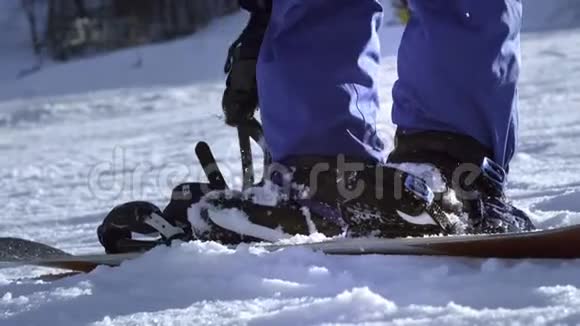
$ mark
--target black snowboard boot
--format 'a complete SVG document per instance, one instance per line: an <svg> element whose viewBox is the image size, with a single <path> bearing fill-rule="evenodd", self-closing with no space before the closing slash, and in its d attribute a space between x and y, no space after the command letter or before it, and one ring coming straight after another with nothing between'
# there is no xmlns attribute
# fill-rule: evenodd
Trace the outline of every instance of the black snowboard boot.
<svg viewBox="0 0 580 326"><path fill-rule="evenodd" d="M340 155L336 158L324 157L299 157L292 161L293 180L303 191L295 200L304 203L306 199L311 202L335 205L348 236L353 237L372 236L389 238L453 233L455 225L434 201L434 194L424 181L403 171L371 162L365 162Z"/></svg>
<svg viewBox="0 0 580 326"><path fill-rule="evenodd" d="M268 182L249 189L244 192L225 190L210 192L200 203L199 219L195 221L190 217L197 238L231 244L256 241L276 241L296 235L309 235L313 233L321 233L327 236L347 235L354 237L368 236L387 237L399 237L454 233L454 224L434 201L434 194L422 179L395 169L371 163L339 158L321 157L299 157L288 161L286 165L275 164L270 167Z"/></svg>
<svg viewBox="0 0 580 326"><path fill-rule="evenodd" d="M471 137L453 133L429 131L430 132L406 133L398 130L395 139L395 148L389 157L389 166L404 170L422 178L436 190L436 202L448 213L460 216L464 222L464 231L470 233L499 233L529 231L535 228L527 214L521 210L512 205L505 195L506 171L491 159L492 155L490 150ZM440 176L432 177L433 171ZM442 182L434 180L440 178Z"/></svg>
<svg viewBox="0 0 580 326"><path fill-rule="evenodd" d="M193 236L197 239L205 241L215 241L225 244L235 244L251 242L269 241L274 242L300 234L307 235L314 233L322 233L328 236L340 235L343 231L342 219L337 218L335 209L329 205L320 204L312 211L302 203L291 199L291 194L272 182L266 181L244 191L212 188L210 184L200 183L187 183L179 185L173 190L171 200L163 212L164 216L171 220L178 220L187 219L191 224ZM320 211L327 213L324 217L318 213Z"/></svg>

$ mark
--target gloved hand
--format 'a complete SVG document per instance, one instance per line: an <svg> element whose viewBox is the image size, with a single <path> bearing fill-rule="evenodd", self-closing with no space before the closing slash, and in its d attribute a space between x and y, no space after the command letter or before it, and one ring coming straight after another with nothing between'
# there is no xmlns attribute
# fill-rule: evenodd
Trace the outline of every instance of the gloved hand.
<svg viewBox="0 0 580 326"><path fill-rule="evenodd" d="M223 95L222 102L222 107L226 124L232 126L236 126L252 118L259 104L256 77L256 70L257 58L245 58L241 56L240 47L230 49L230 54L231 58L226 65L226 72L228 75L226 82L226 88Z"/></svg>
<svg viewBox="0 0 580 326"><path fill-rule="evenodd" d="M259 104L256 76L256 68L258 56L263 38L270 19L271 7L271 1L240 1L241 6L245 9L251 12L250 20L244 30L238 38L230 47L224 70L228 76L226 82L226 88L223 95L222 102L222 107L226 124L236 126L252 118Z"/></svg>

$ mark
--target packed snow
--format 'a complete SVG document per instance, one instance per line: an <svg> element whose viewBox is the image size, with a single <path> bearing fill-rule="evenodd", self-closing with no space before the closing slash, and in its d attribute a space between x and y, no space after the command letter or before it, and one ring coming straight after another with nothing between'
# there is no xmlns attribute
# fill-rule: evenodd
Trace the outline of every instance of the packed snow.
<svg viewBox="0 0 580 326"><path fill-rule="evenodd" d="M580 261L560 261L473 259L395 256L334 257L299 248L271 252L245 245L232 249L216 243L191 242L156 249L117 268L99 267L94 272L48 283L23 279L57 271L31 267L0 269L0 325L324 325L381 324L397 325L580 324ZM108 55L64 64L51 63L35 74L17 79L19 69L29 64L16 44L0 56L0 236L20 237L45 243L73 253L92 253L102 250L96 238L96 227L110 208L124 201L142 199L165 205L172 187L185 180L204 180L203 173L193 156L193 143L204 139L212 145L228 183L239 189L242 183L235 129L225 127L219 110L224 78L221 71L228 43L236 37L247 16L238 14L218 20L198 35L169 43L120 51ZM523 34L523 73L521 85L520 149L510 170L510 193L518 205L530 212L541 229L580 223L580 64L580 29L558 29L551 23L549 29ZM395 127L390 123L390 89L396 77L395 57L401 27L385 27L382 32L384 57L380 85L382 91L381 132L389 147ZM142 58L142 66L134 65L137 55Z"/></svg>

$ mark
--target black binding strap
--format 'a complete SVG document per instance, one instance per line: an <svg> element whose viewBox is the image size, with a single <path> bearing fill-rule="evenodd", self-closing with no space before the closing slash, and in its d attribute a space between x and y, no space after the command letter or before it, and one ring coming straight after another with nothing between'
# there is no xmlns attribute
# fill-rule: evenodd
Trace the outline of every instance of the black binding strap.
<svg viewBox="0 0 580 326"><path fill-rule="evenodd" d="M213 189L227 189L229 188L218 166L214 156L209 146L206 142L201 141L197 144L195 148L195 152L205 173L212 188Z"/></svg>
<svg viewBox="0 0 580 326"><path fill-rule="evenodd" d="M250 139L250 133L248 126L241 125L237 128L238 130L238 134L240 149L242 168L242 172L243 180L242 189L246 189L254 185L254 177L253 162L251 146Z"/></svg>
<svg viewBox="0 0 580 326"><path fill-rule="evenodd" d="M238 127L238 133L240 148L242 166L243 184L243 189L253 186L255 181L251 144L250 138L258 144L262 151L264 156L264 173L272 161L271 156L266 144L262 128L259 122L254 118ZM208 144L202 141L197 144L195 150L197 156L208 179L213 189L229 189L224 177L219 168L215 158Z"/></svg>
<svg viewBox="0 0 580 326"><path fill-rule="evenodd" d="M267 168L272 162L271 156L266 144L264 137L263 130L259 122L254 118L241 125L238 127L238 131L241 155L242 159L243 185L243 190L254 185L255 180L252 155L250 139L253 139L259 146L264 156L264 173L266 173Z"/></svg>

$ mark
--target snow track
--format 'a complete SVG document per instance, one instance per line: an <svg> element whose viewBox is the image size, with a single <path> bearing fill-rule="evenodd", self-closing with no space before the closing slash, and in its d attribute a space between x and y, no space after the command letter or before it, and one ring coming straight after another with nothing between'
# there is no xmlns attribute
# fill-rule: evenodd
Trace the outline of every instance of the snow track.
<svg viewBox="0 0 580 326"><path fill-rule="evenodd" d="M116 269L102 267L91 273L47 284L15 280L45 273L43 268L0 269L0 325L199 325L210 324L291 325L372 323L404 325L439 324L453 325L524 324L576 324L580 322L580 262L475 260L404 257L331 257L297 248L271 253L243 246L234 251L214 243L191 243L172 248L159 248ZM15 236L43 242L78 254L100 250L94 231L108 210L115 204L134 199L145 199L163 206L172 187L182 181L204 179L193 153L194 141L207 140L214 149L226 178L237 187L241 186L236 130L225 127L219 115L223 79L220 70L226 47L244 21L243 14L223 19L197 36L167 44L141 48L143 67L133 68L134 49L64 65L53 65L38 73L16 81L1 81L0 91L0 236ZM521 87L521 127L520 150L510 170L510 192L518 204L532 213L542 228L580 223L580 109L580 29L526 34L524 38L523 77ZM383 40L387 42L381 82L382 96L381 131L388 145L395 130L390 121L390 88L397 75L393 55L400 29L392 28L384 30Z"/></svg>

